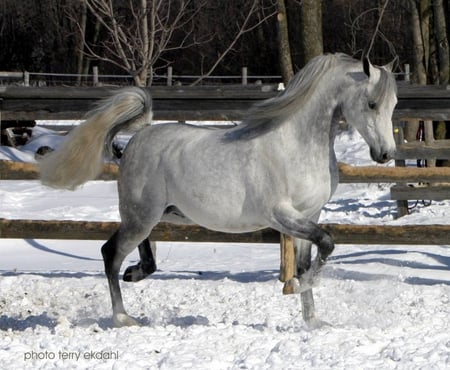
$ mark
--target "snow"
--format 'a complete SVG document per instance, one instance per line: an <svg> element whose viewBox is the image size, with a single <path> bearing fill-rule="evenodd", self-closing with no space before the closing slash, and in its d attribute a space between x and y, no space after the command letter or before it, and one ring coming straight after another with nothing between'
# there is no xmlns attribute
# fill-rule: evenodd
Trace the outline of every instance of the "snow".
<svg viewBox="0 0 450 370"><path fill-rule="evenodd" d="M301 318L299 296L282 296L282 284L277 280L279 267L279 246L274 244L158 243L158 272L139 283L122 283L125 304L129 311L143 326L117 329L112 326L109 294L99 251L102 241L21 240L1 239L0 282L0 368L11 369L273 369L450 369L450 246L423 246L339 245L325 267L319 285L314 291L318 317L327 323L315 328L308 327ZM115 222L118 218L116 183L95 181L74 192L47 189L35 181L0 181L0 218L99 220ZM335 195L322 212L321 221L360 224L449 224L450 201L433 202L428 208L420 204L406 217L395 220L395 203L389 199L389 184L340 184ZM335 145L339 160L352 164L371 165L367 147L357 132L347 131L340 134ZM45 129L39 127L38 138L20 150L1 147L0 158L34 162L35 148L62 138ZM123 267L136 262L138 257L134 252Z"/></svg>

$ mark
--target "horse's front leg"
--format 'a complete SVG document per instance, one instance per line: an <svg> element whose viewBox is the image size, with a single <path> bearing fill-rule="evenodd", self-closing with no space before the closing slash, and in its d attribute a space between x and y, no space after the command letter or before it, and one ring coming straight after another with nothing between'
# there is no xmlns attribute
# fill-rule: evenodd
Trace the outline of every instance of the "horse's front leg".
<svg viewBox="0 0 450 370"><path fill-rule="evenodd" d="M313 287L315 280L327 258L332 252L334 248L334 243L330 235L321 229L316 223L305 217L301 213L291 206L286 203L274 209L272 222L274 222L273 227L283 233L293 236L294 238L301 239L314 243L317 247L317 256L311 264L310 244L304 244L298 240L296 244L297 248L296 256L297 264L297 276L287 283L291 284L294 292L299 293L306 292ZM309 301L313 308L312 298L308 298L305 304ZM312 297L312 293L307 294Z"/></svg>
<svg viewBox="0 0 450 370"><path fill-rule="evenodd" d="M312 243L307 240L298 239L294 239L295 254L296 270L296 278L301 280L301 276L309 270L311 266L311 253ZM301 292L302 315L305 322L311 322L315 317L315 307L313 293L312 288L306 290Z"/></svg>

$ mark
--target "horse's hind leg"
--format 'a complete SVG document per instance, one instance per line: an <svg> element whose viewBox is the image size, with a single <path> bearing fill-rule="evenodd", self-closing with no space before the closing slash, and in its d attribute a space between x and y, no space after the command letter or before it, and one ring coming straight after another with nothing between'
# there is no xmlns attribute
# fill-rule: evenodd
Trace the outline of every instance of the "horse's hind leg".
<svg viewBox="0 0 450 370"><path fill-rule="evenodd" d="M138 264L128 267L125 272L123 276L123 280L129 282L136 282L141 280L145 278L156 271L156 243L151 241L147 238L140 243L138 247L140 258L140 260Z"/></svg>
<svg viewBox="0 0 450 370"><path fill-rule="evenodd" d="M145 229L141 222L139 227L135 225L127 227L122 223L118 231L105 243L101 249L104 261L105 271L108 281L112 303L114 324L119 327L124 326L138 325L138 322L132 318L126 313L123 302L119 281L119 272L123 261L128 254L143 240L148 236L153 225Z"/></svg>

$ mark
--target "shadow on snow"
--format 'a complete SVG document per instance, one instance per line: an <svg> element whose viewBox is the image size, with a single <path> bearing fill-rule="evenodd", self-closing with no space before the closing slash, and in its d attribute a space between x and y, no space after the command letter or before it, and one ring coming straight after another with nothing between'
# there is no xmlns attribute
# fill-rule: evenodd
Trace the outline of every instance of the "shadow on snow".
<svg viewBox="0 0 450 370"><path fill-rule="evenodd" d="M403 267L415 270L446 271L450 270L450 257L428 252L388 249L383 250L370 250L341 255L333 256L329 258L330 266L334 267L331 274L329 274L331 278L346 279L350 279L360 281L365 281L381 279L392 279L392 275L382 274L376 274L367 272L353 271L337 267L344 266L372 264L379 264L397 267ZM413 285L437 285L439 284L450 285L450 280L443 280L413 276L409 276L401 280L404 282ZM434 260L437 264L428 264L423 262L407 259L408 255L419 254L423 256ZM388 256L396 257L398 258L389 258Z"/></svg>

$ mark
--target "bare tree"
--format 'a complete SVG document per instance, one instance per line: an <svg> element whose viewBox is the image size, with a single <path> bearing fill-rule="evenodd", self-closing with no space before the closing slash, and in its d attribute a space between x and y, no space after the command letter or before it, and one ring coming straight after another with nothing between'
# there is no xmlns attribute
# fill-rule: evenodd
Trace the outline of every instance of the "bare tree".
<svg viewBox="0 0 450 370"><path fill-rule="evenodd" d="M426 54L425 40L424 36L423 31L428 22L423 20L424 16L415 0L407 0L410 12L410 18L411 34L413 39L414 49L413 58L413 62L414 80L419 84L425 85L427 81Z"/></svg>
<svg viewBox="0 0 450 370"><path fill-rule="evenodd" d="M322 17L322 0L303 0L301 4L301 28L303 63L305 64L314 57L323 53Z"/></svg>
<svg viewBox="0 0 450 370"><path fill-rule="evenodd" d="M285 84L293 77L294 73L291 56L291 51L289 39L288 24L288 17L287 19L285 0L278 0L278 12L277 16L278 26L278 46L280 62L283 80Z"/></svg>
<svg viewBox="0 0 450 370"><path fill-rule="evenodd" d="M84 54L83 49L84 51L84 41L86 38L87 11L86 0L80 0L80 21L79 25L80 33L77 55L77 75L78 73L77 81L77 85L81 84L82 77L81 75L83 71Z"/></svg>
<svg viewBox="0 0 450 370"><path fill-rule="evenodd" d="M274 11L272 4L268 5L267 7L262 5L259 0L253 0L248 10L245 14L243 21L237 25L237 31L231 41L225 49L218 54L217 58L210 68L204 73L202 73L202 76L195 81L194 81L193 85L200 83L203 79L211 75L212 73L222 61L229 52L233 49L240 38L245 34L255 29L259 26L264 22L276 14L276 8ZM253 16L256 14L262 15L255 20L253 20Z"/></svg>
<svg viewBox="0 0 450 370"><path fill-rule="evenodd" d="M106 32L106 37L97 48L85 43L87 55L96 59L108 62L124 70L132 76L136 85L142 86L151 84L154 70L155 63L161 60L164 54L175 49L185 48L200 41L191 37L193 33L192 20L204 5L204 1L182 0L143 0L123 2L113 2L113 0L86 0L87 7L100 23ZM174 41L174 35L178 32L183 33L182 37Z"/></svg>
<svg viewBox="0 0 450 370"><path fill-rule="evenodd" d="M448 43L446 24L444 4L443 0L433 0L434 25L435 31L437 50L438 48L439 68L439 74L438 79L440 84L445 85L449 83L450 58L449 51L449 41ZM450 19L446 20L450 22Z"/></svg>

